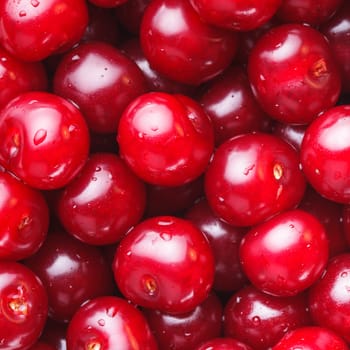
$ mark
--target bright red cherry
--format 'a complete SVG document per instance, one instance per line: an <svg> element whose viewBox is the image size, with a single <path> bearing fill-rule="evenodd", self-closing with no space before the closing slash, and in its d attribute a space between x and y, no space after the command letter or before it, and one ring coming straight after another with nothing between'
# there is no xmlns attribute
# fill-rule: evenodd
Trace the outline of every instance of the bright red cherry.
<svg viewBox="0 0 350 350"><path fill-rule="evenodd" d="M38 277L29 269L23 265L15 262L0 261L0 348L6 350L28 350L38 339L44 327L47 318L48 306L47 296L44 288Z"/></svg>
<svg viewBox="0 0 350 350"><path fill-rule="evenodd" d="M303 170L310 184L323 196L330 200L342 203L349 203L350 199L350 194L349 190L350 182L350 165L349 161L350 153L350 141L347 136L350 131L350 105L341 105L328 110L313 121L306 131L303 140L300 154Z"/></svg>
<svg viewBox="0 0 350 350"><path fill-rule="evenodd" d="M322 112L335 105L341 90L341 81L339 71L327 40L319 31L308 26L300 24L286 24L272 28L258 40L251 52L248 62L248 75L256 96L261 105L268 115L282 122L297 124L308 124Z"/></svg>
<svg viewBox="0 0 350 350"><path fill-rule="evenodd" d="M111 153L96 153L91 155L78 176L58 194L57 212L61 222L67 231L80 240L89 244L98 245L103 245L115 243L133 226L138 223L142 216L145 208L146 200L145 186L131 171L119 157Z"/></svg>
<svg viewBox="0 0 350 350"><path fill-rule="evenodd" d="M157 350L158 346L141 311L124 299L112 296L105 296L93 299L83 305L75 314L69 324L67 334L67 350L95 350L130 349Z"/></svg>
<svg viewBox="0 0 350 350"><path fill-rule="evenodd" d="M138 305L170 313L182 313L190 311L206 299L212 286L214 277L214 259L210 245L203 233L195 226L190 221L170 216L161 216L147 219L135 226L121 241L117 249L113 266L115 279L120 290L125 297Z"/></svg>
<svg viewBox="0 0 350 350"><path fill-rule="evenodd" d="M243 343L232 338L228 338L221 337L223 338L215 338L206 342L205 342L195 349L196 350L251 350L251 348L247 345Z"/></svg>
<svg viewBox="0 0 350 350"><path fill-rule="evenodd" d="M73 179L81 169L87 159L89 148L89 132L82 114L73 104L58 96L45 92L26 92L11 100L0 112L0 138L2 142L0 146L0 164L31 186L40 189L56 189L64 186Z"/></svg>
<svg viewBox="0 0 350 350"><path fill-rule="evenodd" d="M277 215L265 222L252 228L242 239L240 249L240 258L243 269L250 281L258 288L267 293L278 296L293 296L308 288L321 276L328 261L329 245L324 228L316 217L302 210L289 210Z"/></svg>
<svg viewBox="0 0 350 350"><path fill-rule="evenodd" d="M16 1L8 0L2 0L0 4L0 41L3 46L16 57L25 61L39 61L55 53L64 51L68 49L78 42L84 33L88 22L88 14L87 5L85 0L20 0Z"/></svg>
<svg viewBox="0 0 350 350"><path fill-rule="evenodd" d="M237 37L236 33L220 29L206 24L201 19L188 0L153 0L147 7L144 13L141 25L140 34L141 44L146 57L153 68L173 80L189 84L198 85L218 75L229 66L235 56L237 45Z"/></svg>
<svg viewBox="0 0 350 350"><path fill-rule="evenodd" d="M198 103L185 95L174 95L158 92L153 92L142 95L134 100L124 111L119 124L117 139L120 149L120 155L137 175L146 182L156 185L171 186L179 186L194 180L204 172L210 160L214 146L214 136L212 124L209 118Z"/></svg>
<svg viewBox="0 0 350 350"><path fill-rule="evenodd" d="M306 182L299 166L299 156L293 147L276 136L263 133L253 133L236 136L226 141L216 151L205 175L205 191L210 207L220 218L235 226L249 226L257 224L282 211L294 207L299 203L303 196Z"/></svg>

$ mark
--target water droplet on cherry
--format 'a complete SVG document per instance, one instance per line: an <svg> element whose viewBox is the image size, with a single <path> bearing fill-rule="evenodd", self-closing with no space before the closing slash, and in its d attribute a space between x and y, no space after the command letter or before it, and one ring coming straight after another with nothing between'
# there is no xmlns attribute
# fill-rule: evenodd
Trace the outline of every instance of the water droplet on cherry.
<svg viewBox="0 0 350 350"><path fill-rule="evenodd" d="M44 129L40 129L35 133L33 141L35 145L38 145L42 143L46 139L47 135L47 131Z"/></svg>

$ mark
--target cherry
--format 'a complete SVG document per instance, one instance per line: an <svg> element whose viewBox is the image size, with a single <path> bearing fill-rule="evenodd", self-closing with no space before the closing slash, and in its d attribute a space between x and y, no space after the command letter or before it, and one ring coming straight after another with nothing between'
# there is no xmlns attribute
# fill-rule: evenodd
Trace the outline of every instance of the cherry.
<svg viewBox="0 0 350 350"><path fill-rule="evenodd" d="M44 288L38 277L29 269L23 265L16 262L12 262L0 261L0 341L1 349L8 350L28 350L37 341L44 327L47 316L48 308L47 296Z"/></svg>
<svg viewBox="0 0 350 350"><path fill-rule="evenodd" d="M188 220L170 216L161 216L144 220L133 228L121 241L117 248L113 268L116 282L122 294L134 303L147 308L157 309L164 312L173 313L182 313L190 311L206 299L212 286L214 277L214 259L210 245L203 233Z"/></svg>
<svg viewBox="0 0 350 350"><path fill-rule="evenodd" d="M173 80L189 84L198 85L216 76L229 66L235 56L237 45L237 37L236 33L219 29L205 24L187 0L153 0L145 9L141 24L140 35L141 44L146 57L153 68Z"/></svg>
<svg viewBox="0 0 350 350"><path fill-rule="evenodd" d="M3 140L0 146L0 164L31 186L40 189L56 189L64 186L74 178L81 169L87 159L89 148L89 132L83 117L79 110L68 101L56 95L45 92L26 92L12 99L0 112L0 139Z"/></svg>
<svg viewBox="0 0 350 350"><path fill-rule="evenodd" d="M305 185L305 179L299 167L299 156L292 146L275 136L264 133L251 133L239 135L228 140L218 147L208 168L205 175L205 190L208 202L213 211L222 219L235 226L249 226L257 224L280 212L295 207L300 201L304 193Z"/></svg>
<svg viewBox="0 0 350 350"><path fill-rule="evenodd" d="M46 343L44 343L40 341L38 342L32 346L29 350L57 350L57 349L50 345Z"/></svg>
<svg viewBox="0 0 350 350"><path fill-rule="evenodd" d="M121 156L135 173L144 181L155 185L170 186L179 186L194 180L202 174L208 165L214 146L213 128L210 120L199 104L187 96L156 92L151 92L136 98L124 111L120 121L117 136Z"/></svg>
<svg viewBox="0 0 350 350"><path fill-rule="evenodd" d="M67 336L67 350L92 350L99 349L103 350L114 349L133 349L156 350L158 349L156 342L142 313L135 307L125 300L118 297L110 296L95 298L84 304L74 315L68 327Z"/></svg>
<svg viewBox="0 0 350 350"><path fill-rule="evenodd" d="M267 293L278 296L290 296L295 295L308 288L321 276L328 261L329 245L324 228L316 217L302 210L295 209L286 211L277 215L265 222L255 226L242 239L240 247L240 258L243 269L250 281L258 288Z"/></svg>
<svg viewBox="0 0 350 350"><path fill-rule="evenodd" d="M68 49L78 42L84 33L88 22L88 10L85 0L21 0L17 1L7 0L0 1L0 12L2 15L0 19L0 42L8 51L18 58L25 61L39 61L55 53L64 51Z"/></svg>
<svg viewBox="0 0 350 350"><path fill-rule="evenodd" d="M256 97L267 114L281 122L299 124L308 124L322 112L335 105L339 96L341 88L341 81L339 72L328 43L323 35L317 30L303 24L286 24L272 28L258 40L251 52L248 62L248 75Z"/></svg>
<svg viewBox="0 0 350 350"><path fill-rule="evenodd" d="M289 143L293 146L294 146L296 150L300 151L301 146L302 142L307 126L308 125L301 125L289 124L278 122L276 122L273 126L273 133Z"/></svg>
<svg viewBox="0 0 350 350"><path fill-rule="evenodd" d="M160 349L165 350L192 350L201 343L221 335L223 310L222 305L216 294L211 293L208 297L193 310L185 313L175 314L170 314L154 309L144 309L142 310L147 320L151 330L156 338Z"/></svg>
<svg viewBox="0 0 350 350"><path fill-rule="evenodd" d="M97 6L105 8L112 8L118 6L119 6L127 1L128 0L89 0L91 3Z"/></svg>
<svg viewBox="0 0 350 350"><path fill-rule="evenodd" d="M67 328L68 324L52 320L52 319L48 318L45 327L41 336L40 339L41 340L51 345L57 350L67 350L66 340L66 336Z"/></svg>
<svg viewBox="0 0 350 350"><path fill-rule="evenodd" d="M199 347L195 348L195 350L251 350L251 348L247 345L232 338L217 338L210 340L200 345Z"/></svg>

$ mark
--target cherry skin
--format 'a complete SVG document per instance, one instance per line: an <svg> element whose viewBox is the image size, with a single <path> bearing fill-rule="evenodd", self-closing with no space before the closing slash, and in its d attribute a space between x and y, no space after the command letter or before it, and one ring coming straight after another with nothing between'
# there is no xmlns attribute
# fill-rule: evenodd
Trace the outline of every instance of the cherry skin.
<svg viewBox="0 0 350 350"><path fill-rule="evenodd" d="M216 338L211 340L210 340L200 345L199 347L195 348L195 350L252 350L249 346L232 338Z"/></svg>
<svg viewBox="0 0 350 350"><path fill-rule="evenodd" d="M299 156L292 146L275 136L264 133L250 133L236 136L221 144L216 151L205 175L205 190L209 205L220 218L235 226L249 226L257 224L282 211L296 206L302 198L306 184L304 177L299 167Z"/></svg>
<svg viewBox="0 0 350 350"><path fill-rule="evenodd" d="M218 1L194 0L190 0L192 5L204 21L213 25L227 29L238 31L247 31L255 29L266 23L270 19L272 18L281 4L283 0L256 0L248 2L244 0L222 0Z"/></svg>
<svg viewBox="0 0 350 350"><path fill-rule="evenodd" d="M330 260L327 266L326 272L317 283L312 286L310 290L309 299L310 311L315 324L319 325L328 329L332 330L348 342L350 341L350 337L349 333L350 327L347 320L350 309L350 292L348 287L350 280L350 253L346 253L337 256Z"/></svg>
<svg viewBox="0 0 350 350"><path fill-rule="evenodd" d="M26 185L21 182L8 173L4 172L0 172L0 190L1 194L0 207L0 238L1 242L0 251L0 260L20 260L28 257L34 254L41 246L45 240L49 224L49 211L48 206L42 194Z"/></svg>
<svg viewBox="0 0 350 350"><path fill-rule="evenodd" d="M52 319L48 318L45 327L41 336L40 339L41 340L51 345L57 350L67 350L66 337L67 328L68 324L52 320Z"/></svg>
<svg viewBox="0 0 350 350"><path fill-rule="evenodd" d="M267 293L278 296L293 296L310 287L321 275L328 261L329 245L324 228L316 217L302 210L295 209L286 211L277 215L265 222L255 226L242 238L240 249L240 258L243 270L254 286Z"/></svg>
<svg viewBox="0 0 350 350"><path fill-rule="evenodd" d="M57 207L57 212L61 222L67 231L82 241L94 245L105 245L115 243L133 226L138 223L142 216L145 208L146 198L145 186L131 171L119 157L111 153L96 153L91 155L84 167L76 178L58 194Z"/></svg>
<svg viewBox="0 0 350 350"><path fill-rule="evenodd" d="M350 199L350 194L348 190L350 183L350 168L348 160L350 156L350 143L347 137L344 137L350 129L350 105L342 105L331 108L321 115L309 125L305 133L302 144L300 154L303 171L311 185L323 196L332 201L343 203L349 203Z"/></svg>
<svg viewBox="0 0 350 350"><path fill-rule="evenodd" d="M305 294L301 294L291 297L280 297L272 296L262 292L254 287L249 285L243 288L231 296L225 306L224 313L224 334L228 337L234 338L250 346L255 350L264 350L270 348L276 344L285 333L296 328L311 324L311 318L308 311L308 301Z"/></svg>
<svg viewBox="0 0 350 350"><path fill-rule="evenodd" d="M32 187L40 189L56 189L64 186L75 177L86 161L89 149L89 132L83 116L77 108L65 99L47 92L26 92L12 99L0 112L0 139L3 140L0 146L0 164Z"/></svg>
<svg viewBox="0 0 350 350"><path fill-rule="evenodd" d="M267 114L283 123L308 124L322 112L335 105L339 96L341 88L341 81L339 71L327 41L321 33L309 26L298 24L286 24L272 28L258 40L251 52L248 62L248 75L257 99Z"/></svg>
<svg viewBox="0 0 350 350"><path fill-rule="evenodd" d="M84 302L98 296L113 294L114 286L112 272L105 259L101 250L96 247L85 244L77 240L63 231L50 231L44 243L37 253L24 261L26 266L36 273L42 281L47 291L49 302L49 316L53 319L62 322L67 322Z"/></svg>
<svg viewBox="0 0 350 350"><path fill-rule="evenodd" d="M151 330L155 336L160 349L165 350L192 350L201 343L221 335L222 327L223 308L219 299L215 294L211 293L206 299L193 310L188 312L174 315L166 313L153 309L144 309L142 310L147 320Z"/></svg>
<svg viewBox="0 0 350 350"><path fill-rule="evenodd" d="M113 8L117 6L119 6L127 1L128 0L89 0L91 3L97 6L105 8Z"/></svg>
<svg viewBox="0 0 350 350"><path fill-rule="evenodd" d="M148 308L157 309L164 312L173 313L182 313L190 311L206 299L212 286L214 277L214 259L210 245L203 233L188 220L170 216L160 216L144 220L133 228L121 241L117 248L113 266L115 279L121 293L135 304Z"/></svg>
<svg viewBox="0 0 350 350"><path fill-rule="evenodd" d="M8 0L0 1L0 12L2 15L0 21L0 43L11 53L18 58L25 61L39 61L55 53L67 50L79 41L85 31L88 21L88 10L85 0L47 0L43 1L35 0L22 0L16 1Z"/></svg>
<svg viewBox="0 0 350 350"><path fill-rule="evenodd" d="M343 350L347 350L349 349L347 345L342 338L338 337L335 333L326 328L313 326L306 327L302 327L289 332L281 339L279 343L272 348L272 350L289 350L293 349L308 350L328 350L332 349Z"/></svg>
<svg viewBox="0 0 350 350"><path fill-rule="evenodd" d="M23 265L16 262L12 262L0 261L0 329L1 349L8 350L27 350L37 341L44 327L47 318L48 306L47 296L44 288L38 277L29 269Z"/></svg>
<svg viewBox="0 0 350 350"><path fill-rule="evenodd" d="M124 111L120 120L117 136L121 156L135 173L144 181L155 185L168 186L179 186L194 180L202 174L208 165L214 146L214 136L212 124L209 118L198 103L185 95L174 95L158 92L151 92L136 98Z"/></svg>
<svg viewBox="0 0 350 350"><path fill-rule="evenodd" d="M278 122L276 122L273 126L273 134L278 136L284 140L292 145L296 150L300 151L301 146L302 142L307 126L308 125L301 125L289 124Z"/></svg>
<svg viewBox="0 0 350 350"><path fill-rule="evenodd" d="M54 76L53 87L55 93L74 102L81 110L85 118L90 129L95 132L102 133L114 133L116 129L121 115L126 106L135 98L145 92L148 88L144 76L136 64L117 49L111 45L103 42L90 42L82 44L75 48L65 55L59 64Z"/></svg>
<svg viewBox="0 0 350 350"><path fill-rule="evenodd" d="M156 350L158 349L156 342L142 313L135 307L124 299L112 296L105 296L93 299L83 305L75 314L69 324L67 332L67 350L89 350L97 349L102 350L125 349L133 349Z"/></svg>
<svg viewBox="0 0 350 350"><path fill-rule="evenodd" d="M29 350L57 350L56 348L51 345L48 344L40 341L38 342L32 346Z"/></svg>
<svg viewBox="0 0 350 350"><path fill-rule="evenodd" d="M216 76L229 66L235 56L237 44L237 37L236 33L219 29L205 24L187 0L156 0L151 2L144 12L141 24L140 35L141 44L146 57L153 68L173 80L189 84L198 85Z"/></svg>

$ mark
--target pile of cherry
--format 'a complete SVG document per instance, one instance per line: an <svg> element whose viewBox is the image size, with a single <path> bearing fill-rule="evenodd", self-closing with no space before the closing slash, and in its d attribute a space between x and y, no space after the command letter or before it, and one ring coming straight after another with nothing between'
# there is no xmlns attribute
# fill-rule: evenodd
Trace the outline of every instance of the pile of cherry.
<svg viewBox="0 0 350 350"><path fill-rule="evenodd" d="M0 0L0 350L342 350L349 349L350 335L350 6L349 0L151 0Z"/></svg>

